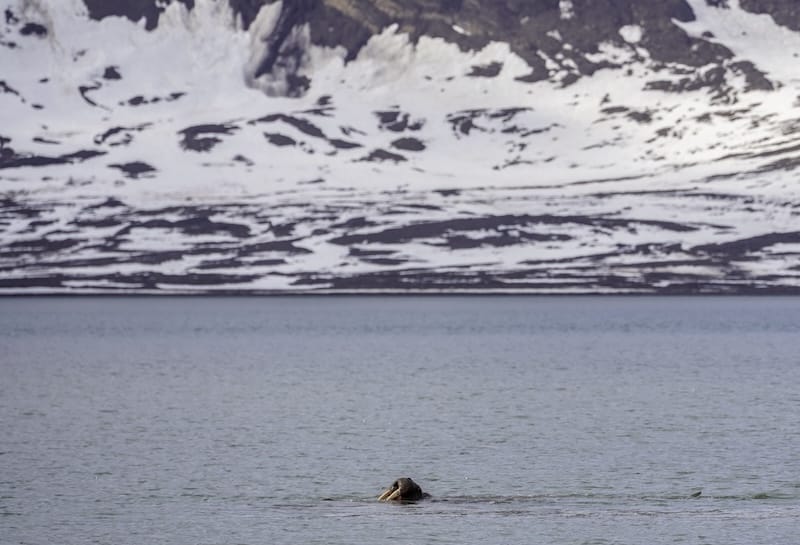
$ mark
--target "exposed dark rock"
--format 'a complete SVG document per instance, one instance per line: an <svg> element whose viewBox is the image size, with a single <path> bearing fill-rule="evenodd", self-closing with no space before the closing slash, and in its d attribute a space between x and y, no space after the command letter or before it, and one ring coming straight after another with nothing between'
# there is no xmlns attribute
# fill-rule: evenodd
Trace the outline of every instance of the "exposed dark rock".
<svg viewBox="0 0 800 545"><path fill-rule="evenodd" d="M253 260L248 262L248 265L253 266L276 266L286 264L286 260L282 259L259 259Z"/></svg>
<svg viewBox="0 0 800 545"><path fill-rule="evenodd" d="M660 80L648 82L644 85L646 90L656 90L675 93L681 93L695 91L702 89L707 89L714 94L715 100L724 99L728 90L726 83L726 71L724 67L720 66L714 66L704 71L701 71L691 76L683 77L676 80Z"/></svg>
<svg viewBox="0 0 800 545"><path fill-rule="evenodd" d="M404 137L396 140L392 142L392 146L398 149L406 151L411 151L415 152L424 151L426 148L425 144L421 141L415 138L408 137Z"/></svg>
<svg viewBox="0 0 800 545"><path fill-rule="evenodd" d="M484 247L502 247L511 246L528 242L542 242L563 241L572 240L571 236L564 234L543 234L524 232L520 232L512 233L508 231L503 231L496 235L471 237L464 235L447 235L444 243L438 243L432 244L438 246L445 246L455 250L462 249L468 249Z"/></svg>
<svg viewBox="0 0 800 545"><path fill-rule="evenodd" d="M740 6L744 9L753 13L768 14L772 16L776 23L787 27L793 30L800 30L800 3L795 1L777 0L740 0Z"/></svg>
<svg viewBox="0 0 800 545"><path fill-rule="evenodd" d="M342 222L335 223L330 226L338 229L357 229L365 227L370 227L376 225L375 222L368 220L364 217L355 217Z"/></svg>
<svg viewBox="0 0 800 545"><path fill-rule="evenodd" d="M0 276L0 288L10 289L11 288L15 289L24 288L62 288L64 279L63 275L56 274L52 275L41 276L27 275L19 277L5 276Z"/></svg>
<svg viewBox="0 0 800 545"><path fill-rule="evenodd" d="M519 114L531 110L528 108L508 108L495 110L485 109L475 109L456 112L448 115L446 120L450 123L454 133L458 136L462 135L467 137L474 130L485 132L490 130L475 122L479 120L488 121L499 121L503 123L509 123ZM512 132L521 133L524 137L547 129L535 129L529 130L518 127L507 127L504 132Z"/></svg>
<svg viewBox="0 0 800 545"><path fill-rule="evenodd" d="M474 231L484 232L489 231L509 233L513 231L525 231L526 236L536 237L526 229L537 226L575 224L611 229L623 228L627 229L641 224L676 232L688 232L696 230L694 226L661 221L613 218L589 216L564 216L544 215L536 216L522 215L516 216L504 215L483 217L465 218L432 222L422 222L371 233L354 233L329 240L333 243L347 245L369 243L403 243L418 239L439 238L446 235ZM523 237L521 233L516 237Z"/></svg>
<svg viewBox="0 0 800 545"><path fill-rule="evenodd" d="M5 164L10 162L16 158L16 155L13 148L7 147L0 147L0 169Z"/></svg>
<svg viewBox="0 0 800 545"><path fill-rule="evenodd" d="M212 260L206 261L194 266L194 269L202 270L226 268L227 269L233 269L242 267L244 264L240 260L231 258L233 259Z"/></svg>
<svg viewBox="0 0 800 545"><path fill-rule="evenodd" d="M99 105L88 97L88 92L93 91L100 89L103 86L99 84L95 84L93 85L79 86L78 90L83 99L89 104L96 107Z"/></svg>
<svg viewBox="0 0 800 545"><path fill-rule="evenodd" d="M398 207L404 209L420 210L433 211L441 211L444 209L440 206L429 204L413 203L404 204Z"/></svg>
<svg viewBox="0 0 800 545"><path fill-rule="evenodd" d="M24 203L21 203L14 199L9 197L0 197L0 211L2 211L4 217L17 217L23 219L39 218L42 214L41 205L38 207L28 205Z"/></svg>
<svg viewBox="0 0 800 545"><path fill-rule="evenodd" d="M800 243L800 231L775 233L721 243L701 245L692 248L692 251L711 255L729 257L738 257L748 253L757 252L767 247L780 243L793 244Z"/></svg>
<svg viewBox="0 0 800 545"><path fill-rule="evenodd" d="M250 282L259 278L261 275L245 274L192 273L182 274L167 274L156 272L146 272L142 273L115 274L107 278L112 282L129 284L146 289L158 289L162 286L175 285L212 286L223 284L233 284Z"/></svg>
<svg viewBox="0 0 800 545"><path fill-rule="evenodd" d="M350 247L348 254L355 257L366 257L387 256L396 253L394 250L367 250L361 249L357 247Z"/></svg>
<svg viewBox="0 0 800 545"><path fill-rule="evenodd" d="M180 144L183 149L198 152L208 152L221 142L221 138L212 135L228 135L238 130L238 126L227 124L204 124L194 126L181 130L178 134L183 135Z"/></svg>
<svg viewBox="0 0 800 545"><path fill-rule="evenodd" d="M102 156L107 154L103 151L91 150L81 150L79 151L61 156L61 158L67 160L65 161L71 163L76 161L81 162L97 157Z"/></svg>
<svg viewBox="0 0 800 545"><path fill-rule="evenodd" d="M503 63L497 62L493 62L486 65L479 65L473 66L471 71L467 76L474 77L479 77L492 78L498 76L502 70L503 66Z"/></svg>
<svg viewBox="0 0 800 545"><path fill-rule="evenodd" d="M310 87L311 83L311 79L306 76L290 73L286 75L287 87L287 96L292 97L300 97L304 95ZM299 66L300 62L297 63Z"/></svg>
<svg viewBox="0 0 800 545"><path fill-rule="evenodd" d="M32 22L28 22L20 30L20 34L24 36L28 36L33 35L39 37L44 37L49 33L46 27L40 24Z"/></svg>
<svg viewBox="0 0 800 545"><path fill-rule="evenodd" d="M100 19L110 16L123 16L133 21L138 21L145 18L145 27L149 30L154 29L157 25L160 14L163 10L163 3L156 0L84 0L89 12L90 17L94 19ZM194 0L176 0L186 5L191 8L194 4ZM173 0L167 0L167 4Z"/></svg>
<svg viewBox="0 0 800 545"><path fill-rule="evenodd" d="M248 166L253 166L254 162L248 158L242 155L238 154L234 156L232 160L238 162L242 163Z"/></svg>
<svg viewBox="0 0 800 545"><path fill-rule="evenodd" d="M107 66L104 71L102 77L107 80L119 80L123 77L120 75L118 67L114 66Z"/></svg>
<svg viewBox="0 0 800 545"><path fill-rule="evenodd" d="M155 172L158 170L146 163L141 161L136 161L120 164L110 164L109 167L117 169L123 172L127 177L136 179Z"/></svg>
<svg viewBox="0 0 800 545"><path fill-rule="evenodd" d="M754 170L754 172L761 173L779 170L794 170L800 167L800 157L792 157L788 158L784 158L764 165Z"/></svg>
<svg viewBox="0 0 800 545"><path fill-rule="evenodd" d="M289 237L293 235L295 227L298 224L291 222L287 223L277 223L271 224L271 231L274 236L280 238Z"/></svg>
<svg viewBox="0 0 800 545"><path fill-rule="evenodd" d="M94 142L99 145L104 144L111 146L128 145L133 139L133 133L142 131L148 128L151 125L148 123L136 126L124 127L113 127L99 134L94 137Z"/></svg>
<svg viewBox="0 0 800 545"><path fill-rule="evenodd" d="M376 265L385 266L395 266L404 264L408 263L408 259L398 258L390 258L379 257L375 258L361 258L362 261L368 263Z"/></svg>
<svg viewBox="0 0 800 545"><path fill-rule="evenodd" d="M532 73L518 75L520 81L535 81L549 77L550 71L542 55L560 64L562 83L568 84L580 77L610 66L607 61L590 62L585 54L598 52L599 44L608 42L625 45L617 30L624 25L639 24L643 29L642 46L646 47L655 61L679 63L698 67L730 58L732 54L723 47L706 40L691 38L671 21L691 21L695 16L685 0L665 0L661 2L640 2L633 0L573 0L571 17L564 17L558 0L501 1L483 0L407 0L403 3L392 0L292 0L284 3L274 31L268 38L264 55L252 76L256 79L280 66L287 74L289 95L302 94L308 87L308 78L298 73L304 53L293 40L293 29L303 24L309 24L312 43L329 47L342 46L347 51L346 60L353 60L370 37L394 23L415 42L423 35L443 38L465 49L479 49L493 41L506 42L534 68ZM85 0L91 16L97 18L121 14L133 20L146 19L146 28L154 28L165 3L154 0ZM779 0L744 0L745 8L757 12L772 10L786 25L797 25L796 9ZM261 7L271 0L228 0L246 27L253 21ZM497 75L501 67L500 62L473 69L473 75L487 77ZM559 35L569 40L570 49L564 48ZM191 7L194 0L173 0ZM455 24L467 31L457 30Z"/></svg>
<svg viewBox="0 0 800 545"><path fill-rule="evenodd" d="M100 203L86 207L89 210L94 210L100 208L125 208L127 207L124 202L112 197L110 197Z"/></svg>
<svg viewBox="0 0 800 545"><path fill-rule="evenodd" d="M609 115L620 113L628 112L630 108L623 106L612 106L601 109L601 113Z"/></svg>
<svg viewBox="0 0 800 545"><path fill-rule="evenodd" d="M0 254L7 257L11 254L38 253L36 254L55 253L77 246L83 242L79 239L65 238L52 239L45 237L45 238L16 240L8 244L4 247L0 247Z"/></svg>
<svg viewBox="0 0 800 545"><path fill-rule="evenodd" d="M55 140L42 138L43 137L34 137L32 140L37 143L52 145L59 145L62 143L60 142Z"/></svg>
<svg viewBox="0 0 800 545"><path fill-rule="evenodd" d="M294 0L284 3L278 19L275 24L273 32L267 37L266 54L254 71L253 77L257 78L272 71L276 64L281 63L285 65L291 64L296 67L301 64L302 51L296 50L291 45L287 51L284 45L293 29L304 22L305 15L317 5L317 0ZM289 75L297 80L289 81L291 97L298 91L303 92L308 88L309 80L296 74L294 70L290 70ZM243 8L258 5L253 2L238 2ZM288 62L280 57L295 57Z"/></svg>
<svg viewBox="0 0 800 545"><path fill-rule="evenodd" d="M126 101L118 103L121 105L127 105L136 107L144 105L153 104L161 102L171 102L177 100L187 93L181 92L174 92L165 97L153 97L147 98L141 95L134 96Z"/></svg>
<svg viewBox="0 0 800 545"><path fill-rule="evenodd" d="M12 154L8 155L4 154L0 154L0 169L27 167L35 167L74 163L83 161L107 154L104 151L84 150L55 157L34 155L14 154L12 149Z"/></svg>
<svg viewBox="0 0 800 545"><path fill-rule="evenodd" d="M337 149L351 149L363 147L362 144L355 142L332 138L328 140L333 147Z"/></svg>
<svg viewBox="0 0 800 545"><path fill-rule="evenodd" d="M286 253L287 255L308 254L312 251L295 245L293 240L277 240L269 242L249 244L243 245L237 248L237 254L241 256L255 255L265 252L271 252Z"/></svg>
<svg viewBox="0 0 800 545"><path fill-rule="evenodd" d="M21 96L19 92L15 89L9 86L4 80L0 80L0 92L4 93L11 94L18 96Z"/></svg>
<svg viewBox="0 0 800 545"><path fill-rule="evenodd" d="M644 124L648 124L653 121L652 117L652 113L647 111L632 111L628 113L628 117L634 121L638 123Z"/></svg>
<svg viewBox="0 0 800 545"><path fill-rule="evenodd" d="M393 162L404 162L408 160L404 156L397 154L381 149L377 149L372 151L369 155L359 160L359 161L374 162L392 161Z"/></svg>
<svg viewBox="0 0 800 545"><path fill-rule="evenodd" d="M272 114L250 121L249 124L268 123L283 122L295 128L304 134L316 138L326 139L324 132L315 125L307 120L297 117L285 114Z"/></svg>
<svg viewBox="0 0 800 545"><path fill-rule="evenodd" d="M286 146L294 146L298 143L293 139L287 136L283 135L279 133L266 133L265 131L264 135L267 139L270 144L281 147Z"/></svg>
<svg viewBox="0 0 800 545"><path fill-rule="evenodd" d="M753 63L749 61L739 61L741 62L731 63L730 68L736 73L740 73L744 74L747 84L745 91L750 91L754 90L763 91L771 91L775 89L774 84L768 79L764 73L757 69Z"/></svg>
<svg viewBox="0 0 800 545"><path fill-rule="evenodd" d="M10 8L6 8L5 13L4 11L5 20L6 24L10 25L14 25L19 24L19 20Z"/></svg>
<svg viewBox="0 0 800 545"><path fill-rule="evenodd" d="M179 230L189 235L194 235L225 234L237 238L246 238L250 233L250 228L246 225L213 221L205 216L196 216L174 221L159 219L150 220L143 222L133 222L123 229L116 233L115 238L119 238L128 235L133 229L174 229Z"/></svg>
<svg viewBox="0 0 800 545"><path fill-rule="evenodd" d="M477 129L482 131L484 129L478 128L474 122L476 116L469 114L457 113L459 114L450 114L447 116L447 120L451 125L454 132L468 137L473 130Z"/></svg>
<svg viewBox="0 0 800 545"><path fill-rule="evenodd" d="M396 110L389 110L387 111L378 111L373 113L378 117L379 123L379 127L383 130L388 130L394 132L402 132L407 130L418 131L422 129L424 125L424 120L417 120L411 121L410 114Z"/></svg>
<svg viewBox="0 0 800 545"><path fill-rule="evenodd" d="M220 284L227 284L231 285L248 283L260 278L260 275L248 274L192 273L183 275L167 274L157 272L125 273L105 275L65 274L46 277L33 275L14 278L0 278L0 288L59 288L64 286L66 282L79 282L90 287L95 283L97 288L108 290L108 282L121 285L126 289L144 289L154 291L174 289L173 286L191 286L211 288Z"/></svg>
<svg viewBox="0 0 800 545"><path fill-rule="evenodd" d="M70 222L70 225L81 228L101 228L116 227L122 225L122 221L111 217L104 217L106 218L94 219L76 219Z"/></svg>

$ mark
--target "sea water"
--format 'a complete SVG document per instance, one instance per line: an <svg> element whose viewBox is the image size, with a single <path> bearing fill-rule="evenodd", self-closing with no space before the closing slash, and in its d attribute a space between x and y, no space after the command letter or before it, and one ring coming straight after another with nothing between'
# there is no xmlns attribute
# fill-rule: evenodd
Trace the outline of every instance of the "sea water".
<svg viewBox="0 0 800 545"><path fill-rule="evenodd" d="M427 543L656 544L679 543L794 545L800 541L800 298L500 297L389 297L85 298L0 298L0 544L322 544ZM403 506L375 501L383 489L399 476L411 476L434 498Z"/></svg>

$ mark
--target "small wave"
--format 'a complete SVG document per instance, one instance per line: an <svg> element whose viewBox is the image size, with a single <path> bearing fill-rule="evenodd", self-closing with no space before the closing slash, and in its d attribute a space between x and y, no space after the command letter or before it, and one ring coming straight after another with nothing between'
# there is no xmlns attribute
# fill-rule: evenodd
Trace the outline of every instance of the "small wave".
<svg viewBox="0 0 800 545"><path fill-rule="evenodd" d="M759 500L795 500L800 499L797 494L792 494L775 490L770 491L757 492L746 499Z"/></svg>

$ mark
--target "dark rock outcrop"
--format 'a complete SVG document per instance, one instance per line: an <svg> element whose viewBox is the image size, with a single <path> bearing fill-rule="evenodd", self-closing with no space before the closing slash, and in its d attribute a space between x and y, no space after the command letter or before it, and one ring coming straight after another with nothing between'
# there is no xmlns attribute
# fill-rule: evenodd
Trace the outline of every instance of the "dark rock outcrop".
<svg viewBox="0 0 800 545"><path fill-rule="evenodd" d="M787 27L793 30L800 30L800 3L789 0L740 0L740 6L744 9L753 13L766 14L770 14L776 23Z"/></svg>
<svg viewBox="0 0 800 545"><path fill-rule="evenodd" d="M344 47L347 61L354 59L370 38L392 25L415 41L424 36L443 38L465 50L479 49L491 42L505 42L533 68L530 73L516 75L519 81L530 82L553 78L567 86L581 77L615 65L605 60L592 60L591 54L597 53L601 44L610 43L623 47L631 47L620 34L620 27L636 24L642 31L636 46L645 50L656 64L675 63L696 69L712 64L719 65L734 56L728 49L712 41L691 37L674 22L692 22L696 16L686 0L664 0L657 2L643 2L636 0L573 0L569 3L550 0L285 0L273 32L264 37L265 49L248 76L254 80L278 70L287 85L282 92L290 96L301 96L310 86L309 76L301 73L304 60L303 46L294 30L301 25L308 25L311 43L328 47ZM146 28L153 29L167 2L152 0L84 0L92 17L99 18L111 15L122 15L134 20L145 19ZM770 13L778 23L794 29L800 29L800 7L791 0L742 0L741 7L755 13ZM275 0L228 0L234 12L246 28L252 24L261 8ZM470 76L493 77L503 68L501 63L474 67ZM766 88L770 84L758 73L747 77L753 87ZM726 1L706 0L717 9L730 9ZM169 0L181 2L191 9L195 0Z"/></svg>

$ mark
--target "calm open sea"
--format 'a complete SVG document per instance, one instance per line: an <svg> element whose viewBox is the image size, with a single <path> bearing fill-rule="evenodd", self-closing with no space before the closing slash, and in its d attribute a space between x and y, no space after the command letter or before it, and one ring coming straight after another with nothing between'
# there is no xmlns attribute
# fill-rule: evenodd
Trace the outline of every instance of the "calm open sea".
<svg viewBox="0 0 800 545"><path fill-rule="evenodd" d="M800 537L800 298L433 297L165 298L75 298L0 298L0 542L4 544L90 544L132 545L452 543L509 544L798 544ZM389 505L374 500L399 475L412 477L435 498L412 505Z"/></svg>

